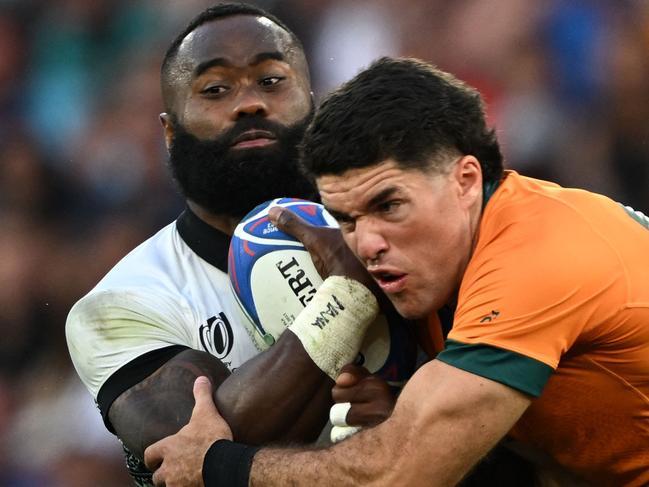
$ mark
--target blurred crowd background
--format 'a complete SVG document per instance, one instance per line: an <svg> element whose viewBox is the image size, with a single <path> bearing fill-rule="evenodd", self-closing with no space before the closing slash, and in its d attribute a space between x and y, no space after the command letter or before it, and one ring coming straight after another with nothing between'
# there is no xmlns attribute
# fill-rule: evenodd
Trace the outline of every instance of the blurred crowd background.
<svg viewBox="0 0 649 487"><path fill-rule="evenodd" d="M108 487L128 485L117 440L105 431L91 398L79 382L68 357L64 335L66 312L121 256L178 215L183 203L169 179L160 123L159 65L167 45L195 14L212 3L201 0L0 0L0 487ZM490 122L497 128L509 166L525 174L598 191L646 212L649 206L649 0L270 0L255 2L281 17L303 39L310 61L317 98L381 55L402 55L422 58L458 75L481 90L487 100Z"/></svg>

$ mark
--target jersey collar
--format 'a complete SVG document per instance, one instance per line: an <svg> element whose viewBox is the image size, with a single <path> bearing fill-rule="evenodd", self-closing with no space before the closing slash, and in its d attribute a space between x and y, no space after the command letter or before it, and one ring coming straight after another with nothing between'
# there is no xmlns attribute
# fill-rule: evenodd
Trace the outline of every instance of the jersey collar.
<svg viewBox="0 0 649 487"><path fill-rule="evenodd" d="M216 267L223 272L227 273L227 259L230 241L230 236L229 236L206 223L198 217L187 207L177 219L176 226L179 234L182 239L191 249L195 253L204 260L210 264Z"/></svg>

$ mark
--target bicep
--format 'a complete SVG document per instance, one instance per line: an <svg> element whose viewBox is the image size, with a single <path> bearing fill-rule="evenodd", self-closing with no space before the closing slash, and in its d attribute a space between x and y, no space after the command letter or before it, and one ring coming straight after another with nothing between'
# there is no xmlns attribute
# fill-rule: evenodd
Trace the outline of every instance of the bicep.
<svg viewBox="0 0 649 487"><path fill-rule="evenodd" d="M111 405L108 414L109 421L117 435L130 451L141 458L146 447L164 437L175 433L189 421L194 404L192 389L194 380L201 375L209 377L216 389L229 375L229 371L219 360L205 352L189 349L177 354L145 379L120 394Z"/></svg>
<svg viewBox="0 0 649 487"><path fill-rule="evenodd" d="M391 435L404 435L410 454L403 460L406 464L399 472L415 476L411 479L413 484L421 483L423 479L439 479L441 485L453 485L461 480L480 459L489 452L511 428L529 405L531 399L523 393L499 383L448 365L437 360L433 360L420 368L401 393L390 422Z"/></svg>

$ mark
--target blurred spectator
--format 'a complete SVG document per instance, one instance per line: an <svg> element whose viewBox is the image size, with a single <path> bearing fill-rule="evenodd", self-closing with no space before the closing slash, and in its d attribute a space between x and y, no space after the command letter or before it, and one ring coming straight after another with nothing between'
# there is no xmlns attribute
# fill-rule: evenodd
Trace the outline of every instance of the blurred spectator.
<svg viewBox="0 0 649 487"><path fill-rule="evenodd" d="M24 65L27 58L27 40L20 24L20 16L12 10L3 11L0 6L0 141L10 139L12 129L12 122L20 117L24 101L21 83L24 72Z"/></svg>
<svg viewBox="0 0 649 487"><path fill-rule="evenodd" d="M0 308L2 312L0 319L0 374L6 376L18 374L26 370L34 358L38 356L48 339L42 331L43 309L39 306L38 283L40 274L46 266L46 237L35 222L22 213L0 213L0 256Z"/></svg>
<svg viewBox="0 0 649 487"><path fill-rule="evenodd" d="M29 99L29 118L32 126L45 148L64 155L72 139L81 134L84 128L91 120L98 103L102 101L104 92L119 75L114 70L118 54L143 42L149 42L156 28L156 17L152 3L103 0L55 0L49 4L35 24L32 36L32 55L30 60Z"/></svg>
<svg viewBox="0 0 649 487"><path fill-rule="evenodd" d="M563 118L558 101L548 86L549 70L542 46L531 42L520 44L505 64L506 77L503 81L503 92L507 94L502 97L494 108L499 129L499 136L503 143L511 167L530 176L553 180L559 177L551 162L561 157L561 135L567 121Z"/></svg>
<svg viewBox="0 0 649 487"><path fill-rule="evenodd" d="M130 480L123 465L123 456L118 443L106 433L103 423L94 403L75 373L69 372L66 377L55 373L42 374L39 380L30 385L31 394L37 393L36 400L26 400L26 406L15 412L7 440L13 447L6 452L14 469L19 472L30 472L45 476L47 480L41 479L41 483L31 485L58 487L86 487L90 485L100 487L122 487L129 484Z"/></svg>
<svg viewBox="0 0 649 487"><path fill-rule="evenodd" d="M348 79L352 77L378 57L386 55L397 56L400 51L400 40L398 36L398 23L393 22L394 17L390 7L393 2L382 0L365 0L350 2L330 2L329 8L321 12L317 25L312 27L317 32L310 60L311 66L314 73L313 82L314 89L322 93L330 91Z"/></svg>
<svg viewBox="0 0 649 487"><path fill-rule="evenodd" d="M648 23L641 23L643 17L633 18L633 12L626 12L622 19L617 19L616 36L607 44L607 52L610 57L608 76L610 91L606 99L605 119L608 126L611 147L610 162L620 180L622 188L621 194L632 204L645 211L649 210L649 60L647 53L649 49Z"/></svg>

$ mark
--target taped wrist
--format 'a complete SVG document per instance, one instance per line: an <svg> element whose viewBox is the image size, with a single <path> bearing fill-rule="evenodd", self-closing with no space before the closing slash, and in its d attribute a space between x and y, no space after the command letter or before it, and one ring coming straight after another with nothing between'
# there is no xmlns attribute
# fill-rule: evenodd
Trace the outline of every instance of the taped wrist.
<svg viewBox="0 0 649 487"><path fill-rule="evenodd" d="M205 487L219 487L223 486L242 487L248 487L251 467L254 456L260 448L246 445L226 440L218 440L212 444L206 453L203 461L202 474L203 480Z"/></svg>
<svg viewBox="0 0 649 487"><path fill-rule="evenodd" d="M289 328L300 340L304 348L316 365L333 379L337 377L341 368L355 359L362 344L366 330L375 319L379 310L378 303L372 292L359 282L343 276L330 276L323 282L312 299Z"/></svg>

